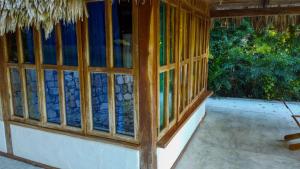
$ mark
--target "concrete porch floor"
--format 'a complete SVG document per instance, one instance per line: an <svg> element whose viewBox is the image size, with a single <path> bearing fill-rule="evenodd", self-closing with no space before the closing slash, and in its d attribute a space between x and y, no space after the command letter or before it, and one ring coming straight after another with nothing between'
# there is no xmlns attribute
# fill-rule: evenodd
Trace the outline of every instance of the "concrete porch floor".
<svg viewBox="0 0 300 169"><path fill-rule="evenodd" d="M274 101L253 100L247 99L223 98L209 99L207 105L207 115L204 121L197 130L195 134L183 155L176 165L176 169L300 169L300 151L296 152L287 151L287 144L281 140L284 135L300 131L290 116L289 112L282 103ZM35 169L36 167L17 161L5 158L0 156L0 169ZM300 113L300 103L288 103L293 111Z"/></svg>
<svg viewBox="0 0 300 169"><path fill-rule="evenodd" d="M207 117L197 130L195 134L183 155L176 165L176 169L300 169L300 151L296 152L292 152L287 149L287 144L282 140L285 135L300 131L291 117L289 112L281 102L273 101L227 98L217 98L213 99L209 99L207 105ZM300 103L288 103L292 110L300 114ZM296 141L300 144L300 139Z"/></svg>

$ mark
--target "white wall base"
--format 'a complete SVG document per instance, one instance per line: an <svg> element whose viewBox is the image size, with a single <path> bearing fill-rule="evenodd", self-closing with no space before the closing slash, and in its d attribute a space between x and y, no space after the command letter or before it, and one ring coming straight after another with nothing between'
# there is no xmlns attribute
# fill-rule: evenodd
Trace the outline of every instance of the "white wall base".
<svg viewBox="0 0 300 169"><path fill-rule="evenodd" d="M188 121L180 130L171 141L166 148L157 148L157 157L158 169L170 169L176 161L182 151L197 128L199 124L205 115L205 101L201 106L200 105L196 111Z"/></svg>
<svg viewBox="0 0 300 169"><path fill-rule="evenodd" d="M5 130L4 123L1 119L0 122L0 151L3 152L7 153L6 139L5 134Z"/></svg>
<svg viewBox="0 0 300 169"><path fill-rule="evenodd" d="M132 149L110 144L86 140L69 136L47 132L15 125L11 125L11 133L14 155L17 156L34 161L59 168L68 169L140 169L139 156L139 151Z"/></svg>

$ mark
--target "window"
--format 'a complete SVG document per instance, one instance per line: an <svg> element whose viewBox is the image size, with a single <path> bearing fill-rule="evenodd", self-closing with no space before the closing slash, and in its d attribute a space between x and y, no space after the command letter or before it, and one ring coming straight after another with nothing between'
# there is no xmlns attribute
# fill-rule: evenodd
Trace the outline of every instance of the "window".
<svg viewBox="0 0 300 169"><path fill-rule="evenodd" d="M176 89L175 91L176 79L177 79L175 75L176 71L175 52L176 47L175 44L176 31L175 29L176 21L175 23L176 13L176 8L165 3L166 2L160 2L160 28L159 49L160 53L159 58L159 78L158 82L159 90L159 101L158 106L159 110L158 121L159 132L164 132L166 131L175 124L175 114L176 110L175 97Z"/></svg>
<svg viewBox="0 0 300 169"><path fill-rule="evenodd" d="M137 123L137 88L136 84L137 80L137 76L136 72L137 66L137 60L133 51L133 14L132 1L124 0L114 0L111 7L111 10L107 10L105 15L105 1L99 1L86 3L90 17L86 26L88 27L89 56L85 66L88 75L86 78L86 86L90 86L87 90L88 95L87 99L89 103L88 109L88 121L92 121L88 126L88 132L92 135L125 139L137 139L137 133L136 129ZM111 30L111 36L107 36L108 34L107 30ZM107 20L106 17L111 17L113 20ZM107 25L104 24L106 20Z"/></svg>
<svg viewBox="0 0 300 169"><path fill-rule="evenodd" d="M159 16L160 20L159 25L159 48L158 71L158 110L157 114L158 120L158 139L162 138L167 132L179 122L189 109L191 105L193 105L206 89L207 66L208 21L203 17L190 12L182 7L179 7L175 4L163 1L160 1Z"/></svg>
<svg viewBox="0 0 300 169"><path fill-rule="evenodd" d="M107 8L109 1L95 1L87 2L87 11L90 18L85 18L83 22L71 23L59 22L46 39L43 29L32 28L19 30L15 33L6 33L6 56L8 85L11 98L11 119L15 121L43 127L75 132L84 135L99 136L123 141L136 142L138 138L137 95L138 60L133 45L135 40L134 23L136 18L132 13L137 11L130 0L114 0L111 7Z"/></svg>

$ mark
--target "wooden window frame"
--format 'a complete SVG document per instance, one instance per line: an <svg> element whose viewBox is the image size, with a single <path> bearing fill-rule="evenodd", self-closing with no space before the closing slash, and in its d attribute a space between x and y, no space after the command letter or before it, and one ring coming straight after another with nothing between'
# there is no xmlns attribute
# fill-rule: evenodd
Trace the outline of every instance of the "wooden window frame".
<svg viewBox="0 0 300 169"><path fill-rule="evenodd" d="M169 83L169 70L175 70L175 94L174 98L175 102L175 120L170 124L168 117L169 113L168 108L168 96L164 100L164 109L165 126L163 130L160 129L160 98L157 99L157 120L158 142L160 145L167 141L166 137L170 137L170 133L174 133L174 129L180 126L187 118L187 114L191 114L191 109L195 108L195 104L199 104L199 100L204 101L204 98L211 94L207 92L207 76L208 68L207 64L208 58L208 50L209 26L208 24L209 20L208 16L199 15L199 13L188 10L188 7L180 2L175 2L168 0L160 0L166 4L167 8L167 24L166 43L167 53L166 51L167 64L163 66L160 66L160 55L159 50L157 51L158 55L157 64L158 69L157 78L157 85L160 86L159 74L166 72L165 83ZM175 56L175 65L169 63L169 49L170 45L168 39L170 38L169 29L169 21L170 17L169 10L170 6L175 7L176 13L175 23L175 28L177 36L174 38L176 48L174 58ZM167 96L169 95L169 85L165 85L166 95ZM186 86L182 87L181 78L184 78L183 82L187 81ZM158 32L157 44L160 44L160 33ZM182 75L181 69L186 69L186 76ZM160 22L158 19L157 23L158 31L160 26ZM159 98L160 91L158 86L157 92ZM159 8L158 10L158 16L159 14Z"/></svg>
<svg viewBox="0 0 300 169"><path fill-rule="evenodd" d="M57 64L53 65L43 64L43 56L42 37L41 30L33 26L34 51L35 59L35 64L25 64L23 60L23 54L21 34L21 30L17 28L16 33L16 40L18 52L18 63L9 63L9 59L5 35L3 36L4 50L4 57L5 77L7 81L8 92L10 97L8 98L9 102L10 115L9 120L13 123L17 123L26 126L28 125L39 128L43 128L61 132L72 133L86 137L101 138L130 145L139 145L139 97L138 93L139 85L139 69L138 46L138 14L138 7L133 0L131 1L132 5L132 68L118 68L114 67L112 19L112 0L105 0L105 16L106 38L106 53L107 67L102 68L96 67L89 67L88 18L83 17L83 21L79 20L75 23L76 29L78 66L67 66L63 65L63 55L61 31L61 27L60 22L54 27L56 43L56 58ZM115 104L114 100L115 96L114 89L115 86L114 81L115 75L129 75L133 77L134 112L134 137L118 134L116 133L115 110ZM108 90L109 112L109 118L110 132L106 133L93 130L92 125L90 86L90 74L91 72L108 74ZM80 90L81 128L72 127L66 125L66 112L64 86L64 71L77 71L80 79ZM44 73L45 70L53 70L57 71L58 75L59 101L60 109L60 116L61 124L47 123L46 107ZM41 115L40 121L32 120L28 118L28 114L25 72L26 69L35 69L37 74L39 111ZM18 117L14 115L14 109L12 101L12 93L10 81L10 68L16 68L20 71L20 75L23 103L24 118ZM99 0L86 0L86 3L98 1Z"/></svg>

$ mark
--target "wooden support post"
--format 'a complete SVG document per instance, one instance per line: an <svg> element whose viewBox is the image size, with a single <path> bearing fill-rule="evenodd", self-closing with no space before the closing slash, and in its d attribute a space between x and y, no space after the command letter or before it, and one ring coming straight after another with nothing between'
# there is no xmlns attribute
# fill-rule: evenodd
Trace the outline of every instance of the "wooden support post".
<svg viewBox="0 0 300 169"><path fill-rule="evenodd" d="M5 74L7 74L7 70L5 68L6 60L8 59L7 52L5 37L6 36L2 36L1 38L0 36L0 56L3 56L1 57L0 58L0 84L1 82L0 89L0 98L1 96L0 103L2 108L2 112L0 115L1 116L0 119L3 120L4 124L5 132L5 136L7 149L7 153L9 154L13 154L12 142L11 137L11 131L10 126L8 121L10 116L9 103L8 99L9 99L8 93L7 90L7 82Z"/></svg>
<svg viewBox="0 0 300 169"><path fill-rule="evenodd" d="M157 117L156 113L157 107L156 102L157 104L157 86L156 82L157 76L157 44L155 43L157 40L157 27L158 7L158 0L147 0L145 1L140 1L138 12L138 29L139 59L140 63L139 64L139 92L140 96L139 109L139 115L140 119L139 124L140 125L139 132L141 149L140 152L140 169L156 169L157 167L156 151L157 141Z"/></svg>

